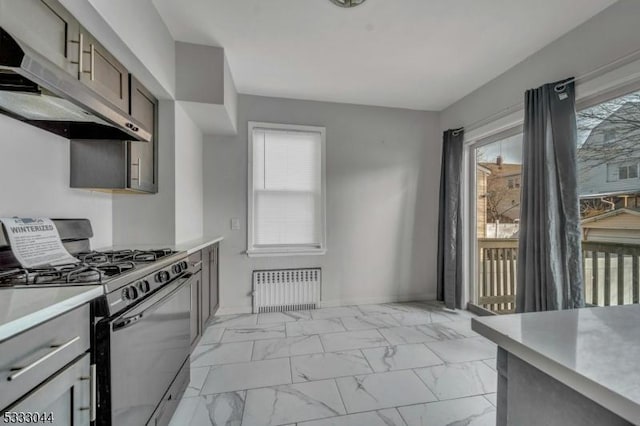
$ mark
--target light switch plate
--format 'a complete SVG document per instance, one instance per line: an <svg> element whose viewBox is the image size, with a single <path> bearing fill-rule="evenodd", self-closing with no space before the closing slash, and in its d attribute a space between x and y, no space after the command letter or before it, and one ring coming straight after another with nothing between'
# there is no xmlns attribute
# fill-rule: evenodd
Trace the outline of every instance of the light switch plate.
<svg viewBox="0 0 640 426"><path fill-rule="evenodd" d="M231 221L231 230L240 230L240 219L238 218L232 218Z"/></svg>

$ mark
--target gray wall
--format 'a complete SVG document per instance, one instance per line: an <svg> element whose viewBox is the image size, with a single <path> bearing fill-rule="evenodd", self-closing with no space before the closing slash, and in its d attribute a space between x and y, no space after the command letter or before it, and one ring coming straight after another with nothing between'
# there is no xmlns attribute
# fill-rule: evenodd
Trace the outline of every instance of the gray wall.
<svg viewBox="0 0 640 426"><path fill-rule="evenodd" d="M221 312L249 311L251 304L251 272L256 269L319 266L323 268L323 305L331 305L424 299L433 299L435 295L438 197L439 185L441 139L437 114L419 111L239 95L238 109L238 135L226 137L216 136L204 137L204 176L205 234L219 234L225 237L221 250L220 270L221 288ZM249 120L280 123L325 126L327 130L326 163L327 187L327 254L323 256L306 256L249 258L245 255L247 222L247 124ZM230 231L230 219L240 217L241 231Z"/></svg>
<svg viewBox="0 0 640 426"><path fill-rule="evenodd" d="M638 27L638 18L640 14L640 0L621 0L520 63L493 80L449 107L442 112L441 121L442 129L466 126L486 118L523 101L525 90L570 76L581 76L610 63L637 50L640 45L640 31Z"/></svg>
<svg viewBox="0 0 640 426"><path fill-rule="evenodd" d="M158 113L158 145L159 149L158 160L158 167L159 177L157 194L120 194L114 195L113 204L113 245L125 246L129 244L149 244L162 245L173 244L175 239L175 136L176 132L175 113L175 101L160 101Z"/></svg>
<svg viewBox="0 0 640 426"><path fill-rule="evenodd" d="M93 247L110 245L112 233L112 195L104 193L69 188L70 167L69 140L0 114L0 116L0 210L0 217L10 217L14 216L27 217L38 216L56 218L87 218L91 220L95 236L91 241Z"/></svg>
<svg viewBox="0 0 640 426"><path fill-rule="evenodd" d="M200 238L203 234L203 135L196 125L183 109L178 101L175 107L176 142L175 157L175 242L179 243Z"/></svg>
<svg viewBox="0 0 640 426"><path fill-rule="evenodd" d="M203 221L202 134L193 121L186 113L180 104L173 101L159 101L159 127L158 131L159 159L159 171L158 194L122 194L114 195L113 204L113 241L115 245L170 245L202 237Z"/></svg>

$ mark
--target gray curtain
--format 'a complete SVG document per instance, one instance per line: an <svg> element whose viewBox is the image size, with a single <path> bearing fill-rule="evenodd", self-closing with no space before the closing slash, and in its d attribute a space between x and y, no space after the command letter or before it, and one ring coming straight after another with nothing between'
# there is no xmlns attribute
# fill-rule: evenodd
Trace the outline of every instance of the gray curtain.
<svg viewBox="0 0 640 426"><path fill-rule="evenodd" d="M525 110L523 156L523 170L517 275L516 312L527 312L578 308L584 306L579 202L577 186L575 88L571 79L548 84L536 89L528 90L525 95Z"/></svg>
<svg viewBox="0 0 640 426"><path fill-rule="evenodd" d="M462 153L464 134L462 129L444 131L443 142L439 204L439 219L437 273L437 299L445 302L446 307L451 309L462 308L461 249L461 221L460 208Z"/></svg>

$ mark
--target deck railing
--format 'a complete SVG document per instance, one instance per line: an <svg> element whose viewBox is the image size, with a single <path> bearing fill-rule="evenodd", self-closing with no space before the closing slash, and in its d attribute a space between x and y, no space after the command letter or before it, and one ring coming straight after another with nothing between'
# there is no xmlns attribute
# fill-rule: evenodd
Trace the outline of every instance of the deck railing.
<svg viewBox="0 0 640 426"><path fill-rule="evenodd" d="M516 273L516 264L518 245L518 239L478 239L479 276L477 294L478 305L497 313L509 313L515 310Z"/></svg>
<svg viewBox="0 0 640 426"><path fill-rule="evenodd" d="M628 304L636 304L640 302L640 245L600 242L582 241L585 291L585 301L589 304L604 306ZM478 239L478 257L477 304L496 313L509 313L514 311L515 307L518 243L518 239Z"/></svg>

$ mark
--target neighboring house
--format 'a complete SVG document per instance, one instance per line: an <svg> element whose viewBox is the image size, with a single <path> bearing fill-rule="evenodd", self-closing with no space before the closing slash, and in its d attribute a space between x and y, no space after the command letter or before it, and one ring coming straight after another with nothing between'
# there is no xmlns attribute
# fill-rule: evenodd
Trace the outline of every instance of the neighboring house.
<svg viewBox="0 0 640 426"><path fill-rule="evenodd" d="M580 193L581 197L605 196L632 194L640 192L640 102L627 102L611 113L591 131L587 139L577 152ZM618 205L618 199L611 200Z"/></svg>
<svg viewBox="0 0 640 426"><path fill-rule="evenodd" d="M487 225L487 202L486 197L488 177L491 173L490 169L478 164L476 168L476 194L478 194L476 202L476 208L477 238L485 238L487 235L486 231Z"/></svg>
<svg viewBox="0 0 640 426"><path fill-rule="evenodd" d="M609 242L629 244L637 244L640 239L640 211L626 208L621 208L582 220L581 223L584 241L602 242Z"/></svg>
<svg viewBox="0 0 640 426"><path fill-rule="evenodd" d="M486 188L486 193L487 223L516 223L520 217L520 204L521 182L522 165L505 163L500 164L494 163L480 163L481 166L490 171L487 177Z"/></svg>

